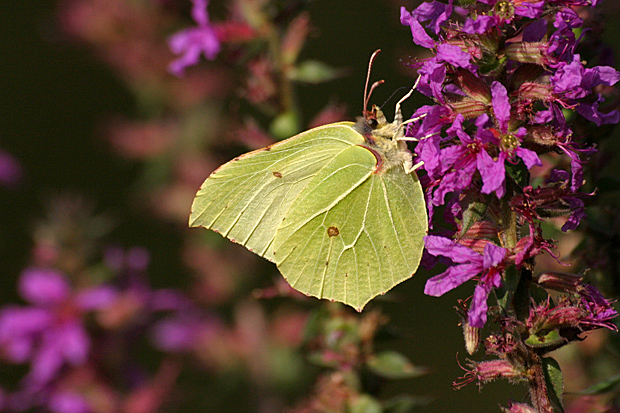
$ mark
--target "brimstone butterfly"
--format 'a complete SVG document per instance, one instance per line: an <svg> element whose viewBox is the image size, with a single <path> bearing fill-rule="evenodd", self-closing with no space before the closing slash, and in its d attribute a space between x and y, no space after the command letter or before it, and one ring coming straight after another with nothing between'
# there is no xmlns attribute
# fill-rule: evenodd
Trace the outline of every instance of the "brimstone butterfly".
<svg viewBox="0 0 620 413"><path fill-rule="evenodd" d="M412 163L412 156L403 140L405 132L399 104L412 93L413 89L397 103L394 123L388 123L380 110L376 107L357 122L341 122L314 128L272 145L240 156L221 166L206 179L194 199L189 226L202 226L215 231L277 265L280 272L293 288L308 295L342 302L360 311L368 301L412 276L418 267L423 249L423 237L427 231L427 216L423 192ZM364 108L368 100L365 93Z"/></svg>

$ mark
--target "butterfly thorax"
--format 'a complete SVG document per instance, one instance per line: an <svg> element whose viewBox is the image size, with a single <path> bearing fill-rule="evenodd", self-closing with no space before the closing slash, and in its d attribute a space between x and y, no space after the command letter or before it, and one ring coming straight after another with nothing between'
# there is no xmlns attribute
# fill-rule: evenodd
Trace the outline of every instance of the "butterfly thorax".
<svg viewBox="0 0 620 413"><path fill-rule="evenodd" d="M365 117L358 117L354 129L364 137L366 144L362 145L371 151L377 159L377 166L374 172L382 174L395 167L402 166L407 170L412 164L412 156L405 142L398 139L404 137L404 129L402 126L402 114L396 113L394 122L389 123L381 110L374 104L372 110L365 113Z"/></svg>

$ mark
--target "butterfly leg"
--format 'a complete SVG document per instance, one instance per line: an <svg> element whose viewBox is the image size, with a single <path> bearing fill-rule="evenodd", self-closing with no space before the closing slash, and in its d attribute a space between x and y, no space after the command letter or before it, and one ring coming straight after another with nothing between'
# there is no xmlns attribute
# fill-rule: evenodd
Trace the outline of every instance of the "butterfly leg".
<svg viewBox="0 0 620 413"><path fill-rule="evenodd" d="M407 162L403 164L404 170L406 174L410 174L410 173L415 171L421 167L424 163L425 162L421 161L415 164L414 165L412 161L411 162Z"/></svg>
<svg viewBox="0 0 620 413"><path fill-rule="evenodd" d="M402 112L400 107L401 103L408 99L415 90L420 80L420 76L419 75L413 86L408 93L399 100L396 104L394 122L394 124L399 125L403 124Z"/></svg>

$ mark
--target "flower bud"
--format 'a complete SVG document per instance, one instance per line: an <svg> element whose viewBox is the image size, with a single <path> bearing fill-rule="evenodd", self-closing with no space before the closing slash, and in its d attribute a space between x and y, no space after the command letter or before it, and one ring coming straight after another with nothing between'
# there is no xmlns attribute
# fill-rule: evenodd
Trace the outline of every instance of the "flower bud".
<svg viewBox="0 0 620 413"><path fill-rule="evenodd" d="M506 55L509 59L523 63L533 63L545 66L549 62L549 58L547 54L548 44L543 42L517 42L508 44L504 51Z"/></svg>
<svg viewBox="0 0 620 413"><path fill-rule="evenodd" d="M491 103L492 96L489 87L483 81L468 70L460 68L456 69L455 82L465 94L470 98L488 105Z"/></svg>
<svg viewBox="0 0 620 413"><path fill-rule="evenodd" d="M523 373L519 371L507 360L501 360L494 360L481 362L476 366L475 370L478 380L482 383L486 383L499 378L505 378L511 380L518 380L523 377Z"/></svg>
<svg viewBox="0 0 620 413"><path fill-rule="evenodd" d="M512 94L518 95L518 92L513 92L518 90L522 84L528 82L530 83L538 81L545 72L544 68L539 65L530 63L528 64L523 64L517 67L510 77L510 86L509 90L513 90Z"/></svg>
<svg viewBox="0 0 620 413"><path fill-rule="evenodd" d="M477 350L479 346L480 340L480 328L472 327L466 320L463 324L463 331L466 351L472 356Z"/></svg>
<svg viewBox="0 0 620 413"><path fill-rule="evenodd" d="M552 126L544 126L536 125L534 126L528 126L527 129L528 133L526 138L528 142L531 142L544 147L547 148L555 146L560 140L557 133Z"/></svg>
<svg viewBox="0 0 620 413"><path fill-rule="evenodd" d="M545 288L554 290L562 292L569 291L573 292L577 291L577 286L580 285L581 277L573 274L562 273L556 272L547 272L538 276L537 280L538 284Z"/></svg>
<svg viewBox="0 0 620 413"><path fill-rule="evenodd" d="M480 384L484 384L500 378L505 378L513 382L518 382L525 378L525 374L517 369L507 360L498 359L478 363L470 362L469 366L472 370L466 370L466 374L462 377L453 382L453 388L459 389L472 382L477 380Z"/></svg>
<svg viewBox="0 0 620 413"><path fill-rule="evenodd" d="M477 118L482 114L486 113L487 109L487 105L482 102L469 98L465 98L459 101L449 102L448 105L458 114L462 114L465 119L472 119Z"/></svg>
<svg viewBox="0 0 620 413"><path fill-rule="evenodd" d="M508 408L500 407L503 413L536 413L536 410L532 407L526 404L520 403L510 403L509 407Z"/></svg>
<svg viewBox="0 0 620 413"><path fill-rule="evenodd" d="M556 97L552 90L552 86L548 84L544 84L536 82L524 82L519 86L518 92L520 99L526 99L530 100L543 101L547 102L552 100Z"/></svg>

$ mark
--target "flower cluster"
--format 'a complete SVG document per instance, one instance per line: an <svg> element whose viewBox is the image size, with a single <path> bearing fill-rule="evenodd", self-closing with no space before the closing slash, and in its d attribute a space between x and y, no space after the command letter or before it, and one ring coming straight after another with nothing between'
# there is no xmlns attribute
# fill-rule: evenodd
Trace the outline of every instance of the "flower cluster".
<svg viewBox="0 0 620 413"><path fill-rule="evenodd" d="M427 200L431 221L435 210L443 209L446 221L455 225L447 230L452 237L430 235L424 238L428 254L448 259L446 271L428 280L424 293L438 297L473 278L477 284L463 321L467 329L481 329L487 322L487 314L497 314L505 330L525 341L546 340L534 331L556 331L561 345L577 339L579 333L601 327L617 330L611 320L618 314L593 286L561 289L569 297L536 305L529 294L530 286L547 287L544 282L535 284L532 276L536 271L535 257L543 253L552 253L553 241L543 237L542 224L550 218L564 217L562 231L575 230L585 215L585 200L592 195L584 191L584 167L595 150L575 135L570 123L581 117L597 126L620 122L620 112L603 109L604 95L620 78L620 73L610 66L589 67L578 52L583 21L579 12L596 5L596 0L551 1L483 0L463 2L459 8L450 0L447 4L436 1L424 3L412 12L401 8L401 23L411 28L414 43L432 51L432 57L410 63L420 74L419 91L434 102L419 108L413 117L423 120L410 127L408 134L419 139L415 152L423 164ZM503 366L520 372L537 357L530 355ZM532 396L532 402L541 412L545 402ZM497 310L488 305L490 295L498 298ZM475 352L477 343L467 347ZM530 307L530 317L522 310ZM539 345L533 353L542 354ZM535 375L528 378L533 387ZM502 372L495 377L507 377ZM581 294L577 301L573 294Z"/></svg>

